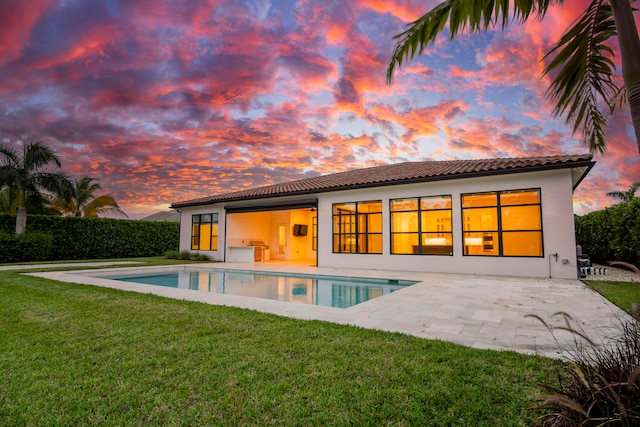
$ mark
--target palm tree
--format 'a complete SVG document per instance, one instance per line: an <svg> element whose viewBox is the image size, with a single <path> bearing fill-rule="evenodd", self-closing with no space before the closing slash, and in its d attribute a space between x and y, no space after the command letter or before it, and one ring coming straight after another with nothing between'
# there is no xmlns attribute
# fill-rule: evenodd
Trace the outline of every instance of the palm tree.
<svg viewBox="0 0 640 427"><path fill-rule="evenodd" d="M23 234L26 224L27 200L42 200L41 191L45 190L57 195L65 196L70 191L70 182L65 173L59 169L61 165L59 158L51 148L39 142L24 144L22 152L13 147L0 146L0 188L10 188L15 192L17 210L16 225L16 234Z"/></svg>
<svg viewBox="0 0 640 427"><path fill-rule="evenodd" d="M564 116L574 133L581 128L583 141L592 152L604 152L606 148L605 132L608 116L628 101L640 152L640 41L629 0L591 0L590 4L543 59L551 59L545 68L544 74L554 74L547 96L555 103L554 112L555 116ZM408 29L394 37L397 41L387 69L387 81L391 83L394 70L432 44L448 22L451 40L462 31L467 30L473 33L480 33L498 26L504 31L513 21L521 23L533 17L542 19L551 5L561 4L563 0L445 0L417 20L407 25ZM617 36L619 42L624 86L619 88L614 78L615 67L613 50L607 45L609 39Z"/></svg>
<svg viewBox="0 0 640 427"><path fill-rule="evenodd" d="M623 202L628 202L632 200L636 197L635 194L636 190L640 187L640 181L636 181L631 185L627 191L615 191L606 193L607 196L613 197L622 201Z"/></svg>
<svg viewBox="0 0 640 427"><path fill-rule="evenodd" d="M57 210L63 214L75 216L96 217L103 214L107 215L112 214L119 216L127 216L119 207L115 199L109 195L93 196L95 191L102 188L95 178L85 176L79 180L75 180L72 184L72 193L67 197L57 197L52 200L52 204Z"/></svg>

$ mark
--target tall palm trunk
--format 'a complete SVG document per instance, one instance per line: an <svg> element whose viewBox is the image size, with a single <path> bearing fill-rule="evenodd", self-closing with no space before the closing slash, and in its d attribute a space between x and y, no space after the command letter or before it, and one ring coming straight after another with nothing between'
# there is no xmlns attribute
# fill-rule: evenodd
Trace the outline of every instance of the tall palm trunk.
<svg viewBox="0 0 640 427"><path fill-rule="evenodd" d="M15 233L19 235L24 233L26 226L26 191L22 188L18 188L18 209L16 219Z"/></svg>
<svg viewBox="0 0 640 427"><path fill-rule="evenodd" d="M640 40L630 4L629 0L610 0L615 22L620 46L622 65L622 73L626 89L639 152L640 152Z"/></svg>
<svg viewBox="0 0 640 427"><path fill-rule="evenodd" d="M17 235L23 234L25 230L26 224L26 208L22 207L19 207L17 212L16 221L16 225L15 230Z"/></svg>

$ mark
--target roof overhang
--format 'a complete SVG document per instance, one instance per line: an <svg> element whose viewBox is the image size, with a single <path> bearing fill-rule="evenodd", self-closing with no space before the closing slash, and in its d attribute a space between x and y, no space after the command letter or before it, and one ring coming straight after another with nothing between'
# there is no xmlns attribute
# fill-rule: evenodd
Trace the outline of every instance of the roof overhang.
<svg viewBox="0 0 640 427"><path fill-rule="evenodd" d="M596 163L592 161L587 165L573 167L571 171L572 177L572 187L574 191L586 176Z"/></svg>
<svg viewBox="0 0 640 427"><path fill-rule="evenodd" d="M228 214L237 213L258 212L282 210L289 210L300 209L317 208L318 202L318 198L310 198L308 199L295 199L283 201L279 201L259 203L248 203L224 207L227 213Z"/></svg>

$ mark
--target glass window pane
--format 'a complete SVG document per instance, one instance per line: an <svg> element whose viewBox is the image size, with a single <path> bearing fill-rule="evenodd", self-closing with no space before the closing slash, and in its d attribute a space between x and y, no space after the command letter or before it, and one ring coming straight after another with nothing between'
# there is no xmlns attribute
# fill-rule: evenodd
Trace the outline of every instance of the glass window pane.
<svg viewBox="0 0 640 427"><path fill-rule="evenodd" d="M382 234L371 234L368 236L369 242L369 253L373 253L380 254L382 253Z"/></svg>
<svg viewBox="0 0 640 427"><path fill-rule="evenodd" d="M355 211L355 203L348 203L346 204L334 204L333 207L333 213L336 214L345 214L354 213Z"/></svg>
<svg viewBox="0 0 640 427"><path fill-rule="evenodd" d="M192 218L192 223L195 224L200 222L200 215L193 215Z"/></svg>
<svg viewBox="0 0 640 427"><path fill-rule="evenodd" d="M211 249L214 250L218 250L218 225L219 224L216 223L212 224L212 229L211 234L212 232L211 243Z"/></svg>
<svg viewBox="0 0 640 427"><path fill-rule="evenodd" d="M497 206L497 193L493 192L488 193L481 193L462 195L462 207L469 207L492 206Z"/></svg>
<svg viewBox="0 0 640 427"><path fill-rule="evenodd" d="M200 227L200 241L199 246L201 250L210 250L211 234L211 225L209 224L201 224Z"/></svg>
<svg viewBox="0 0 640 427"><path fill-rule="evenodd" d="M199 228L200 230L199 224L193 224L192 227L191 238L192 236L191 246L191 250L195 250L199 249Z"/></svg>
<svg viewBox="0 0 640 427"><path fill-rule="evenodd" d="M214 213L213 215L212 213L212 222L216 222L217 224L218 220L218 213Z"/></svg>
<svg viewBox="0 0 640 427"><path fill-rule="evenodd" d="M382 212L382 202L380 201L373 201L371 202L362 202L358 203L358 212L366 213L367 212Z"/></svg>
<svg viewBox="0 0 640 427"><path fill-rule="evenodd" d="M449 233L445 234L437 233L430 233L426 234L422 234L422 254L433 255L452 255L453 253L452 235Z"/></svg>
<svg viewBox="0 0 640 427"><path fill-rule="evenodd" d="M516 191L507 191L501 192L500 199L501 205L533 204L540 204L540 190L518 190Z"/></svg>
<svg viewBox="0 0 640 427"><path fill-rule="evenodd" d="M436 196L434 197L425 197L421 198L421 210L446 209L451 209L451 196Z"/></svg>
<svg viewBox="0 0 640 427"><path fill-rule="evenodd" d="M477 208L473 209L463 209L463 226L465 231L486 230L497 230L498 227L497 222L497 208Z"/></svg>
<svg viewBox="0 0 640 427"><path fill-rule="evenodd" d="M365 230L360 230L360 232L379 233L383 232L382 231L382 215L380 214L370 214L372 215L368 215L368 228Z"/></svg>
<svg viewBox="0 0 640 427"><path fill-rule="evenodd" d="M451 210L437 210L435 211L423 211L421 214L421 227L423 232L451 232Z"/></svg>
<svg viewBox="0 0 640 427"><path fill-rule="evenodd" d="M397 212L391 214L391 225L393 233L398 232L418 232L418 212Z"/></svg>
<svg viewBox="0 0 640 427"><path fill-rule="evenodd" d="M341 235L334 235L334 252L347 253L351 253L355 252L355 234L343 234Z"/></svg>
<svg viewBox="0 0 640 427"><path fill-rule="evenodd" d="M390 209L392 212L397 211L418 211L418 198L409 198L407 199L395 199L391 200L390 205Z"/></svg>
<svg viewBox="0 0 640 427"><path fill-rule="evenodd" d="M201 218L200 222L203 223L211 223L211 214L204 214L200 216L202 217Z"/></svg>
<svg viewBox="0 0 640 427"><path fill-rule="evenodd" d="M419 235L416 233L398 233L396 234L392 234L391 238L392 240L392 246L391 250L392 254L417 254L419 249Z"/></svg>
<svg viewBox="0 0 640 427"><path fill-rule="evenodd" d="M532 232L503 232L502 236L503 248L503 254L506 256L542 256L542 233L538 231Z"/></svg>
<svg viewBox="0 0 640 427"><path fill-rule="evenodd" d="M382 253L382 234L358 234L358 253Z"/></svg>
<svg viewBox="0 0 640 427"><path fill-rule="evenodd" d="M481 255L494 256L499 254L498 233L485 233L478 232L474 233L464 233L464 255Z"/></svg>
<svg viewBox="0 0 640 427"><path fill-rule="evenodd" d="M534 205L532 206L518 206L504 207L501 209L502 217L502 230L541 230L540 209L539 205Z"/></svg>

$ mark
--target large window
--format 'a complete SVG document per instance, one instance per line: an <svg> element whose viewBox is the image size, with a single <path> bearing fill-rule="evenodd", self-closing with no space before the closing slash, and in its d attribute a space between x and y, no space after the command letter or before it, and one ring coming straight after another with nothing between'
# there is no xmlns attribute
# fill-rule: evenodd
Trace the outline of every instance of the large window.
<svg viewBox="0 0 640 427"><path fill-rule="evenodd" d="M464 255L501 256L520 256L543 257L540 190L535 189L479 193L462 195L463 239Z"/></svg>
<svg viewBox="0 0 640 427"><path fill-rule="evenodd" d="M369 201L367 202L359 202L336 204L333 205L333 253L371 253L378 254L382 253L382 201Z"/></svg>
<svg viewBox="0 0 640 427"><path fill-rule="evenodd" d="M192 215L191 250L218 250L218 216L217 212L212 214L208 214Z"/></svg>
<svg viewBox="0 0 640 427"><path fill-rule="evenodd" d="M451 196L436 196L432 197L394 199L390 200L391 238L391 254L399 254L444 255L453 255L451 215Z"/></svg>

